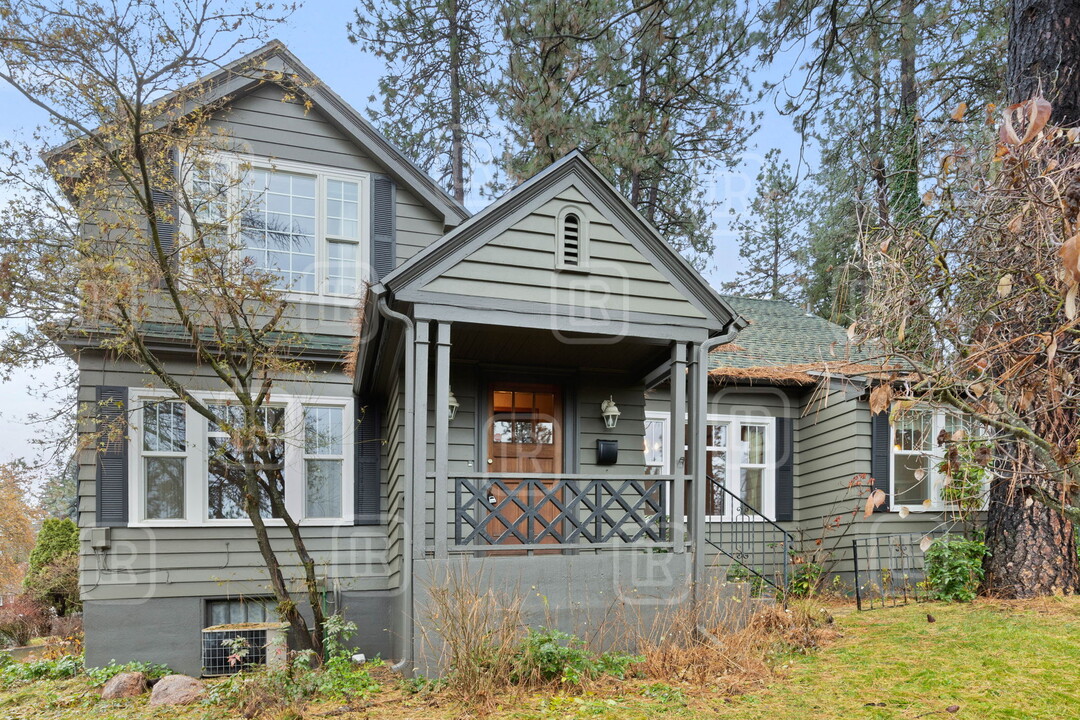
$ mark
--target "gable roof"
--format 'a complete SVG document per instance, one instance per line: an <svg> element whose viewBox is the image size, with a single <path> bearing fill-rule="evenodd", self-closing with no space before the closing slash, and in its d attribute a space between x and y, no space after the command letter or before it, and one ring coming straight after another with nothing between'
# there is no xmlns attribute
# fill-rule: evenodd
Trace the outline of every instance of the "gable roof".
<svg viewBox="0 0 1080 720"><path fill-rule="evenodd" d="M393 179L415 193L422 203L443 218L444 224L449 227L456 226L470 216L470 212L453 198L356 110L325 84L280 41L275 39L258 49L234 61L162 99L164 103L186 92L193 92L202 104L242 96L267 82L275 82L274 74L292 79L297 92L307 97L326 118L349 139L369 152L377 163L386 169ZM44 154L47 162L79 143L77 138Z"/></svg>
<svg viewBox="0 0 1080 720"><path fill-rule="evenodd" d="M815 383L820 379L811 373L859 374L881 370L881 364L872 360L866 348L851 343L845 328L812 314L786 301L758 299L724 294L724 300L749 322L732 342L714 349L710 356L710 374L715 378L738 380L763 380L794 384Z"/></svg>
<svg viewBox="0 0 1080 720"><path fill-rule="evenodd" d="M545 201L560 188L572 183L661 274L691 303L703 311L707 324L717 329L730 323L740 328L744 323L740 317L682 256L673 249L659 233L595 168L580 152L575 150L505 195L433 244L422 250L385 277L381 284L397 294L420 287L482 246L491 234L507 227Z"/></svg>

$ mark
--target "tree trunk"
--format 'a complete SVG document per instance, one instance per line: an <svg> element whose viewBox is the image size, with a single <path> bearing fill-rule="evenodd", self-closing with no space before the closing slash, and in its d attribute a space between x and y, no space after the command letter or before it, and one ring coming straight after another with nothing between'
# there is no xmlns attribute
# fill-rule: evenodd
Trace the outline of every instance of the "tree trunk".
<svg viewBox="0 0 1080 720"><path fill-rule="evenodd" d="M465 140L462 113L462 92L460 76L462 70L460 29L459 24L459 8L456 2L451 2L448 11L449 28L448 33L451 130L451 163L452 185L454 198L460 203L464 203L465 195L464 164Z"/></svg>
<svg viewBox="0 0 1080 720"><path fill-rule="evenodd" d="M1018 482L1009 478L999 480L991 488L986 542L992 555L986 559L987 585L993 593L1006 597L1029 597L1059 593L1076 593L1080 588L1080 573L1073 525L1059 512L1036 500L1030 501ZM1010 99L1017 103L1040 93L1053 104L1052 122L1065 125L1080 123L1080 75L1077 71L1077 60L1080 56L1080 5L1073 0L1011 0L1009 10L1008 83ZM1030 453L1021 448L1019 462L1030 461ZM1045 490L1055 497L1058 492L1046 485ZM1042 482L1033 478L1032 484Z"/></svg>
<svg viewBox="0 0 1080 720"><path fill-rule="evenodd" d="M1021 488L1009 478L1002 478L991 486L987 533L987 541L991 554L986 560L986 587L993 596L1011 598L1024 598L1057 594L1076 594L1080 589L1080 574L1073 526L1061 513L1035 500L1030 502Z"/></svg>
<svg viewBox="0 0 1080 720"><path fill-rule="evenodd" d="M1053 105L1052 123L1069 126L1080 124L1080 4L1073 0L1011 0L1009 10L1008 64L1007 77L1011 102L1020 102L1039 94L1047 98Z"/></svg>

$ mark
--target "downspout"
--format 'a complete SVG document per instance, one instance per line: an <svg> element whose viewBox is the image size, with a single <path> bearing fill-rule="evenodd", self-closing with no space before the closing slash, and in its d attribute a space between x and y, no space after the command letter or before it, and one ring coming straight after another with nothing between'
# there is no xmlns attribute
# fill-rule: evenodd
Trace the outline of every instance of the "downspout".
<svg viewBox="0 0 1080 720"><path fill-rule="evenodd" d="M403 656L396 664L392 665L393 670L399 672L406 668L410 660L414 645L415 625L413 615L414 592L413 585L413 555L411 546L412 534L409 525L413 516L414 494L411 487L413 479L414 415L414 404L413 400L415 377L414 335L415 331L414 323L407 315L390 309L385 294L380 294L377 303L377 310L385 319L401 323L404 329L405 381L405 424L404 439L406 450L404 461L406 482L405 481L403 547L401 588L405 596L405 605L403 634L405 645Z"/></svg>
<svg viewBox="0 0 1080 720"><path fill-rule="evenodd" d="M692 579L695 597L700 599L699 590L703 581L705 559L706 525L704 521L704 483L707 476L704 470L704 451L699 438L695 438L693 474L697 478L701 478L701 487L694 487L695 513L700 512L700 516L694 518L694 555L692 571ZM731 342L745 325L737 315L725 325L720 335L710 338L703 343L695 372L699 373L696 386L699 394L704 396L704 406L698 408L702 415L700 423L704 426L707 413L709 390L709 359L712 351L719 346ZM704 635L710 635L700 624L697 629ZM693 399L697 404L702 402L701 396Z"/></svg>

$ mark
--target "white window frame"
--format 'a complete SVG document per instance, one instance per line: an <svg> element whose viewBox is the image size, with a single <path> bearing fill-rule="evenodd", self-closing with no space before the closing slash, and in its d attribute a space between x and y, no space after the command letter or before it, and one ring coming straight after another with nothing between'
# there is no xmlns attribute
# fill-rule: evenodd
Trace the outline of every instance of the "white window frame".
<svg viewBox="0 0 1080 720"><path fill-rule="evenodd" d="M741 425L765 426L765 462L763 466L747 463L747 467L761 467L763 471L762 476L762 507L757 509L766 517L734 514L727 511L724 515L708 515L704 518L707 522L758 521L766 519L775 521L776 511L775 505L776 459L776 417L770 416L715 414L707 414L705 425L728 424L727 467L727 479L737 482L738 472L745 464L735 458L741 458ZM664 412L646 411L646 419L662 421L664 425L663 435L665 439L664 474L670 474L671 460L669 456L672 447L670 413ZM683 448L684 454L687 449L684 443ZM734 494L739 495L738 491L733 489Z"/></svg>
<svg viewBox="0 0 1080 720"><path fill-rule="evenodd" d="M355 447L354 400L349 397L275 395L273 405L285 407L283 442L285 446L284 475L286 509L292 517L304 526L333 526L352 525L354 520L354 463L349 461L351 449ZM129 527L207 527L218 526L251 527L250 519L214 519L209 517L208 496L209 421L186 404L187 458L185 465L185 518L160 520L146 518L144 505L145 485L142 449L143 436L142 409L145 403L176 399L175 395L166 390L132 388L128 439L129 505ZM327 518L306 518L304 462L304 410L306 406L323 407L341 407L343 416L342 443L344 455L342 469L341 517ZM235 397L229 393L193 393L197 399L208 404L218 404L231 399L235 404ZM267 517L263 521L269 526L284 526L284 519Z"/></svg>
<svg viewBox="0 0 1080 720"><path fill-rule="evenodd" d="M942 450L937 444L937 437L944 428L947 416L957 418L961 416L957 411L937 406L906 408L903 412L930 413L932 417L931 430L929 437L929 451L902 451L897 448L896 437L897 426L890 417L889 428L889 485L890 511L898 513L903 507L912 513L938 513L959 510L958 504L953 502L946 503L942 500L941 493L945 476L938 468L944 457ZM895 486L897 457L924 456L929 458L929 472L924 481L928 482L930 506L920 503L914 505L901 503L897 500ZM984 487L984 500L982 509L986 509L985 486Z"/></svg>
<svg viewBox="0 0 1080 720"><path fill-rule="evenodd" d="M671 429L670 414L665 412L646 411L645 415L646 421L656 421L662 423L661 437L663 457L663 462L658 465L652 465L646 464L645 468L654 467L660 467L660 475L671 475L671 460L669 456L671 447L670 436Z"/></svg>
<svg viewBox="0 0 1080 720"><path fill-rule="evenodd" d="M277 171L316 177L315 260L315 292L288 290L283 292L290 302L302 302L316 299L323 304L353 307L366 284L374 279L370 256L371 230L370 174L315 164L291 162L256 156L242 156L234 153L216 152L207 154L206 163L223 165L232 179L238 178L242 167L273 172ZM330 180L358 183L358 209L359 235L356 240L327 234L327 183ZM357 288L352 294L333 294L329 293L329 247L331 242L357 244L356 274ZM227 190L227 201L230 210L239 206L239 182ZM182 210L182 228L186 236L192 236L193 224L190 215ZM239 237L238 218L232 217L227 231L230 237ZM190 185L194 178L187 178L186 182Z"/></svg>
<svg viewBox="0 0 1080 720"><path fill-rule="evenodd" d="M556 247L555 268L560 271L579 272L588 273L590 264L589 229L589 222L588 217L583 209L576 205L568 205L561 208L556 218ZM565 232L565 219L568 214L573 214L577 216L579 224L578 253L578 263L574 265L564 263Z"/></svg>

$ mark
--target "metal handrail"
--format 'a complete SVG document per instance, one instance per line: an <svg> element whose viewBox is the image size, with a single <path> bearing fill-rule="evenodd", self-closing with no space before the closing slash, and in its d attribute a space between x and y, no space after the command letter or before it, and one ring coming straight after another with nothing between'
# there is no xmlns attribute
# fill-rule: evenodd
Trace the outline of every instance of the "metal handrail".
<svg viewBox="0 0 1080 720"><path fill-rule="evenodd" d="M711 491L721 491L725 507L739 508L743 511L737 515L724 515L722 520L707 524L705 541L721 554L737 563L751 574L783 594L788 591L788 570L791 549L794 545L793 536L778 523L770 519L726 487L724 483L708 475ZM781 535L783 547L779 563L775 562L776 542L770 535L770 530ZM770 574L766 570L766 564L780 565L780 578L778 582L775 572ZM726 541L722 536L718 542L713 536L718 532L722 535L731 534L731 539ZM701 519L706 520L703 507Z"/></svg>

